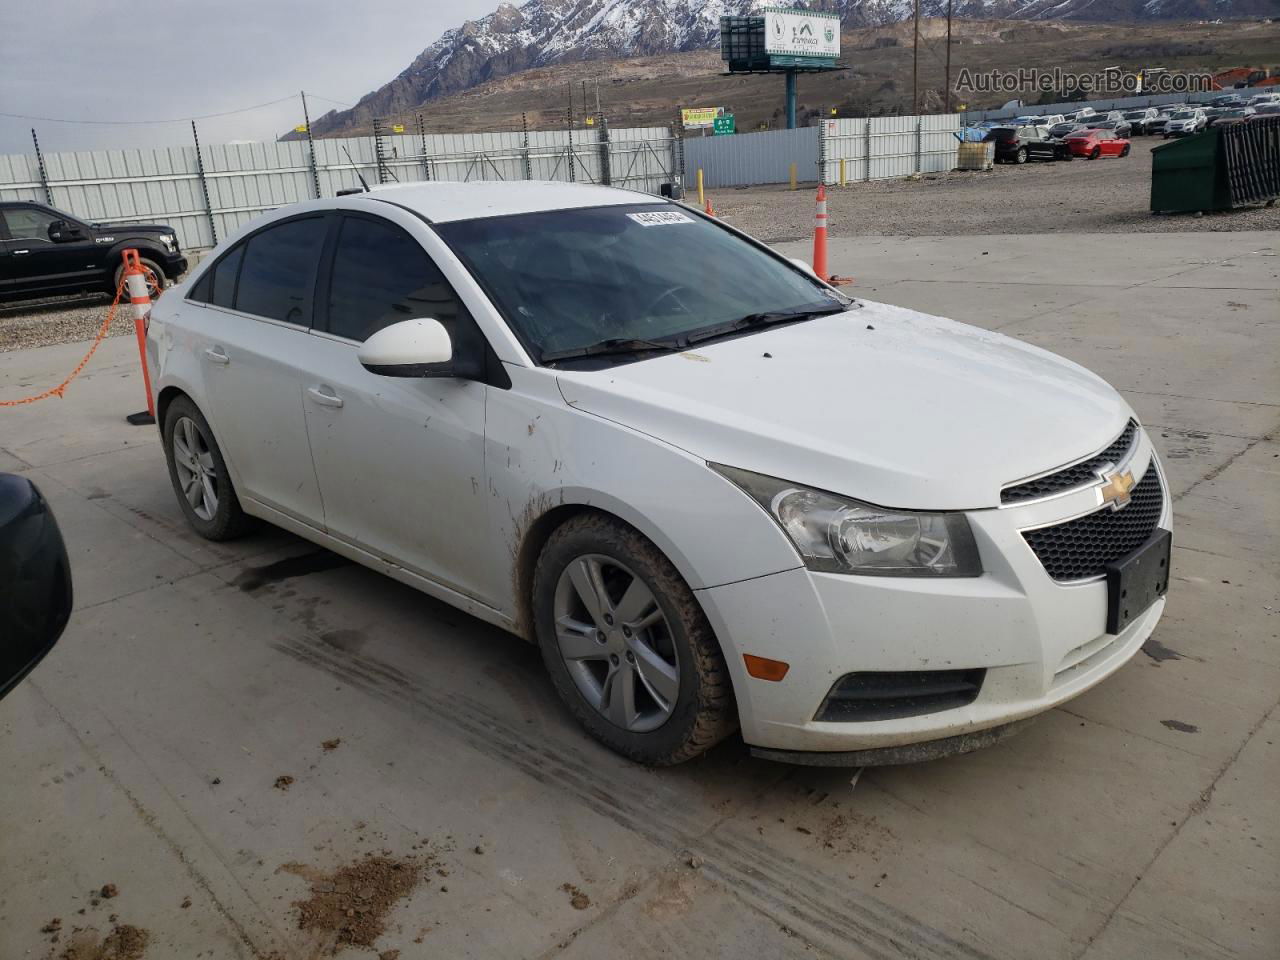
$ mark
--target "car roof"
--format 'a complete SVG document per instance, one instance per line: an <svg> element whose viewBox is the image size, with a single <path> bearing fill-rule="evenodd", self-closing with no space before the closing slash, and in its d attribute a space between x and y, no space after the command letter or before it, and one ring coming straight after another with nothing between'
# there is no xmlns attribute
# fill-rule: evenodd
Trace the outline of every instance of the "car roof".
<svg viewBox="0 0 1280 960"><path fill-rule="evenodd" d="M397 204L410 209L435 223L556 210L617 205L664 202L662 198L633 191L595 185L545 181L482 181L466 182L433 181L376 186L367 194L352 194L349 199L365 197Z"/></svg>

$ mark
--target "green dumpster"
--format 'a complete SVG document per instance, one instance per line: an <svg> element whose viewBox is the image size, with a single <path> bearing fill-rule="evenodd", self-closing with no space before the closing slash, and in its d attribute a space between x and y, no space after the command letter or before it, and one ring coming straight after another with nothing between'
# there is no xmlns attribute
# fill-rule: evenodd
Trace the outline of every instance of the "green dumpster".
<svg viewBox="0 0 1280 960"><path fill-rule="evenodd" d="M1274 204L1280 195L1280 116L1254 117L1246 121L1217 125L1189 138L1157 146L1152 153L1152 178L1150 207L1153 213L1167 213L1226 210L1252 203Z"/></svg>
<svg viewBox="0 0 1280 960"><path fill-rule="evenodd" d="M1157 146L1152 150L1152 171L1150 208L1153 213L1178 213L1229 209L1231 205L1224 168L1221 160L1220 129L1210 128L1203 132Z"/></svg>

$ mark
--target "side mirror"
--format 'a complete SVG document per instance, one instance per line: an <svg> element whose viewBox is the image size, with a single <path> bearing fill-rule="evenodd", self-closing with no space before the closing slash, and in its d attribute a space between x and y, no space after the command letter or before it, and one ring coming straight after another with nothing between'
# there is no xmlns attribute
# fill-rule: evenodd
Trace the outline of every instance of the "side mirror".
<svg viewBox="0 0 1280 960"><path fill-rule="evenodd" d="M821 279L817 275L811 264L800 258L788 258L791 263L816 279Z"/></svg>
<svg viewBox="0 0 1280 960"><path fill-rule="evenodd" d="M52 221L48 228L48 235L50 240L55 243L70 242L84 239L84 233L78 226L69 224L63 219Z"/></svg>
<svg viewBox="0 0 1280 960"><path fill-rule="evenodd" d="M383 376L398 377L451 377L455 375L453 367L453 345L448 331L437 319L421 318L394 323L376 332L365 341L357 352L358 361L372 373Z"/></svg>
<svg viewBox="0 0 1280 960"><path fill-rule="evenodd" d="M0 698L7 694L49 652L67 625L72 605L72 584L69 564L61 531L47 502L28 479L10 474L0 474Z"/></svg>

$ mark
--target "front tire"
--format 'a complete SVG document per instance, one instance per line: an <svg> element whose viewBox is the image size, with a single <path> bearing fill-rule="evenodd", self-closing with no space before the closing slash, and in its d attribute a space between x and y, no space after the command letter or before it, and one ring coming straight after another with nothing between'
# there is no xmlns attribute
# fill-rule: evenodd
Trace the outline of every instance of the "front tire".
<svg viewBox="0 0 1280 960"><path fill-rule="evenodd" d="M148 294L153 301L157 299L166 287L165 273L155 261L145 258L140 258L140 264L146 275L146 279ZM108 292L114 296L117 290L121 289L120 285L124 275L124 266L122 262L116 269L113 276L113 285ZM121 291L121 302L128 302L128 291Z"/></svg>
<svg viewBox="0 0 1280 960"><path fill-rule="evenodd" d="M728 671L714 633L688 585L656 546L636 530L604 514L584 513L569 520L552 534L541 554L534 575L532 606L538 643L556 691L575 718L600 742L632 760L649 765L675 765L705 752L737 728L737 713Z"/></svg>
<svg viewBox="0 0 1280 960"><path fill-rule="evenodd" d="M254 520L243 512L231 482L224 458L205 417L189 398L182 396L174 399L166 411L162 436L172 485L187 521L202 537L214 541L232 540L253 530Z"/></svg>
<svg viewBox="0 0 1280 960"><path fill-rule="evenodd" d="M1130 145L1126 145L1122 150L1119 155L1121 158L1128 157L1131 149Z"/></svg>
<svg viewBox="0 0 1280 960"><path fill-rule="evenodd" d="M1095 146L1088 156L1088 160L1094 160L1098 159L1101 155L1101 149Z"/></svg>

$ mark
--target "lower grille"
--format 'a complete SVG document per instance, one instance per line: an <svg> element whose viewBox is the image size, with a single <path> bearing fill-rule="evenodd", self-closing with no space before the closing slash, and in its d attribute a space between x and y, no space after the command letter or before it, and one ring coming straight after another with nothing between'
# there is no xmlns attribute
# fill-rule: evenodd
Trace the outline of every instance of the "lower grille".
<svg viewBox="0 0 1280 960"><path fill-rule="evenodd" d="M834 722L857 722L894 719L934 713L970 704L978 697L985 675L985 669L966 670L889 672L868 672L848 674L835 683L816 715L814 720Z"/></svg>
<svg viewBox="0 0 1280 960"><path fill-rule="evenodd" d="M1128 505L1116 511L1106 507L1091 514L1057 525L1024 532L1023 536L1052 579L1063 583L1103 576L1108 565L1114 563L1144 544L1155 530L1164 507L1163 493L1154 460L1131 493Z"/></svg>

